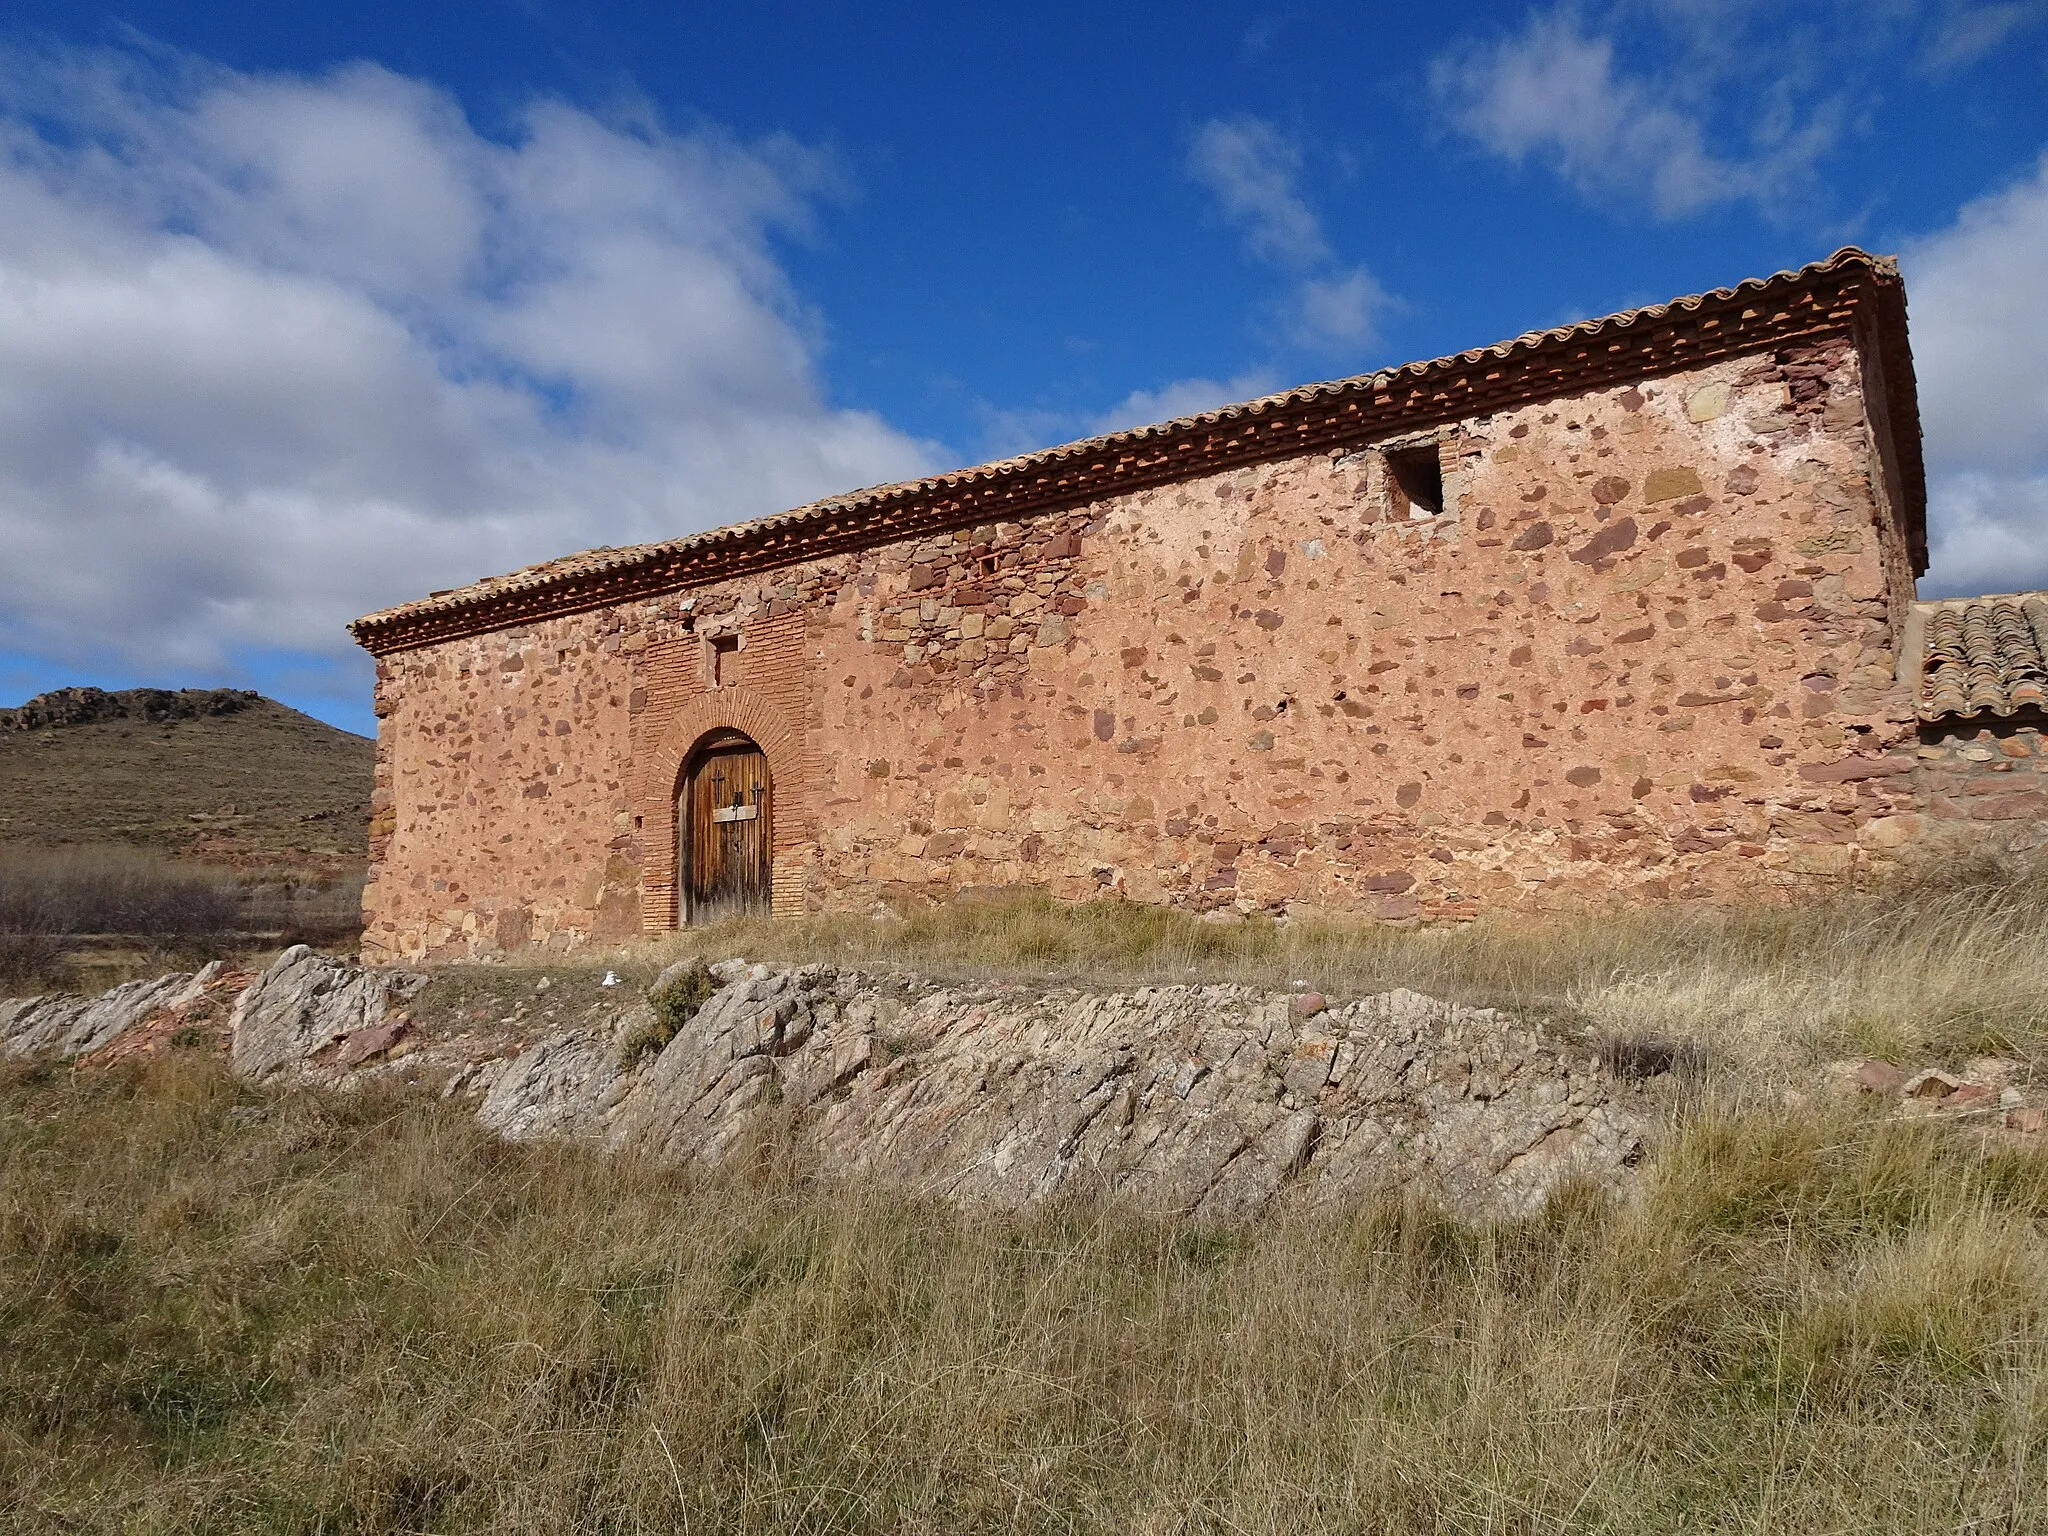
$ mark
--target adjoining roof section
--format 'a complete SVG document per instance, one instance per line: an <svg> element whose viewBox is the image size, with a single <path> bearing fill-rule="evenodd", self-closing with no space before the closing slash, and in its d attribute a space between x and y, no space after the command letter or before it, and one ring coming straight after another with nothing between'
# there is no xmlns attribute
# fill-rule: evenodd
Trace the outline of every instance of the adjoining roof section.
<svg viewBox="0 0 2048 1536"><path fill-rule="evenodd" d="M1917 604L1925 626L1925 649L1918 713L1924 721L1950 718L2009 717L2022 710L2048 708L2048 591Z"/></svg>
<svg viewBox="0 0 2048 1536"><path fill-rule="evenodd" d="M1055 509L1131 490L1323 449L1356 447L1392 434L1824 335L1855 331L1878 363L1900 476L1901 514L1917 568L1925 569L1925 488L1916 387L1907 336L1904 289L1895 260L1847 246L1823 262L1695 295L1358 377L1302 387L1246 403L928 478L856 491L783 513L657 543L584 552L377 612L349 626L356 640L377 655L641 598L880 543Z"/></svg>

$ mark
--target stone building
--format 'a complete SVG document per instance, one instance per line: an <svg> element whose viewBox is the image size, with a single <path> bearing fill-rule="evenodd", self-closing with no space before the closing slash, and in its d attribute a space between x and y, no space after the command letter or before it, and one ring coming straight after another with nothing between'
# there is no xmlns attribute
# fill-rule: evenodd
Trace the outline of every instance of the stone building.
<svg viewBox="0 0 2048 1536"><path fill-rule="evenodd" d="M1916 605L1914 577L1925 567L1924 475L1903 288L1894 262L1851 249L1805 269L1468 351L635 548L595 550L402 605L352 626L377 661L380 734L365 942L372 954L428 958L622 938L733 909L871 912L1002 886L1216 909L1436 917L1624 899L1747 897L1882 861L1942 818L2034 826L2048 785L2038 746L2047 612L2034 598Z"/></svg>

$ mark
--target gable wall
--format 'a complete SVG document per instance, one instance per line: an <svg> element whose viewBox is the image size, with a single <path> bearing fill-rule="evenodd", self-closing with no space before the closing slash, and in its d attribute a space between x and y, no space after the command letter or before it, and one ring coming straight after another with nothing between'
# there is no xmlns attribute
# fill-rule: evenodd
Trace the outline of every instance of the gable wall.
<svg viewBox="0 0 2048 1536"><path fill-rule="evenodd" d="M516 938L570 945L672 920L673 783L687 745L712 724L737 724L764 743L775 777L777 913L938 900L964 888L1029 883L1069 898L1106 894L1199 907L1352 911L1397 918L1636 896L1731 896L1852 868L1900 842L1910 809L1910 703L1893 673L1903 541L1884 523L1855 350L1844 340L1519 408L1439 433L1449 506L1419 518L1389 492L1379 452L1310 455L509 631L400 653L383 661L379 863L368 903L372 946L410 955L472 953ZM736 685L714 690L701 666L705 630L737 627L747 635Z"/></svg>

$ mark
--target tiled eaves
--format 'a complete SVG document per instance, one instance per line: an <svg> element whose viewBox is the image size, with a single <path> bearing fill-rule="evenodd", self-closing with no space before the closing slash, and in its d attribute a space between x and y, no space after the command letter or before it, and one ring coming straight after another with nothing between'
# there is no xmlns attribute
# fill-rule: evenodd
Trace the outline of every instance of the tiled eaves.
<svg viewBox="0 0 2048 1536"><path fill-rule="evenodd" d="M349 626L357 641L378 655L665 593L888 542L1058 509L1115 494L1325 449L1350 449L1387 436L1564 394L1694 366L1724 357L1863 327L1880 355L1906 506L1901 508L1916 564L1925 567L1924 472L1903 289L1895 261L1848 246L1823 262L1695 295L1345 380L1309 385L1239 405L927 478L847 493L775 515L656 543L580 553L380 611Z"/></svg>
<svg viewBox="0 0 2048 1536"><path fill-rule="evenodd" d="M1925 638L1918 709L1921 720L2000 718L2048 708L2048 593L2035 592L1923 603L1916 606Z"/></svg>

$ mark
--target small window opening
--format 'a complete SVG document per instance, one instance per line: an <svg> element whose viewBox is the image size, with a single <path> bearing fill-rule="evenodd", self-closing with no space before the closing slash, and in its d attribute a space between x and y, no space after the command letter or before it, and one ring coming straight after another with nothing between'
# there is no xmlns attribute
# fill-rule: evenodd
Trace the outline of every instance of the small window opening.
<svg viewBox="0 0 2048 1536"><path fill-rule="evenodd" d="M710 681L714 687L732 686L737 681L739 641L737 634L712 637L709 643L709 657Z"/></svg>
<svg viewBox="0 0 2048 1536"><path fill-rule="evenodd" d="M978 571L980 575L985 577L997 575L998 570L998 557L993 554L984 554L978 558Z"/></svg>
<svg viewBox="0 0 2048 1536"><path fill-rule="evenodd" d="M1389 452L1386 461L1389 477L1407 503L1412 517L1436 516L1442 512L1444 499L1441 467L1436 444L1428 444L1413 448Z"/></svg>

